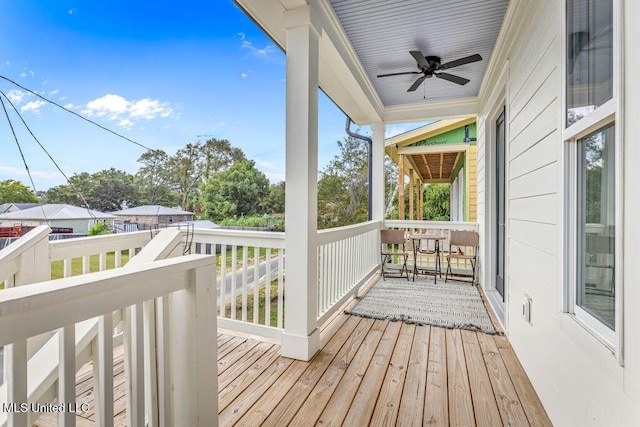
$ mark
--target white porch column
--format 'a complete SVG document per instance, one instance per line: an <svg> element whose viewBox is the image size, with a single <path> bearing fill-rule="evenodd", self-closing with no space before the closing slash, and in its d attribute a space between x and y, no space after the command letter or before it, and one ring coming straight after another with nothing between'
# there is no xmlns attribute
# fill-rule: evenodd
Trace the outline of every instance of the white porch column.
<svg viewBox="0 0 640 427"><path fill-rule="evenodd" d="M385 195L384 162L385 151L384 142L385 127L384 123L371 123L372 139L372 212L372 219L375 220L383 221L385 217L386 202Z"/></svg>
<svg viewBox="0 0 640 427"><path fill-rule="evenodd" d="M284 12L284 21L287 29L286 48L287 53L286 74L286 213L285 221L286 235L286 277L285 330L282 336L282 356L308 361L319 349L319 331L317 327L317 303L318 281L317 255L317 176L318 96L318 67L320 27L310 5Z"/></svg>

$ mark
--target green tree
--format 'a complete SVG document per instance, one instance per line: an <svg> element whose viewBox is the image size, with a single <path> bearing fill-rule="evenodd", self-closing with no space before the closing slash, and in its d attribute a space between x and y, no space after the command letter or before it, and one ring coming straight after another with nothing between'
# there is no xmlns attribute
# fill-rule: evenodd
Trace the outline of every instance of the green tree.
<svg viewBox="0 0 640 427"><path fill-rule="evenodd" d="M136 206L138 202L138 193L134 181L134 176L126 172L113 168L103 170L92 175L93 182L94 184L88 201L93 209L108 212Z"/></svg>
<svg viewBox="0 0 640 427"><path fill-rule="evenodd" d="M46 203L57 204L69 204L77 206L85 206L84 200L87 200L88 204L94 184L92 175L86 172L83 172L79 174L75 174L69 178L69 183L53 187L46 191L43 199Z"/></svg>
<svg viewBox="0 0 640 427"><path fill-rule="evenodd" d="M142 165L136 174L134 181L139 193L139 205L161 205L172 206L178 203L178 195L174 190L172 184L171 172L168 167L169 157L164 150L149 150L142 155L138 160Z"/></svg>
<svg viewBox="0 0 640 427"><path fill-rule="evenodd" d="M0 181L0 204L5 203L35 203L39 201L33 190L18 181L7 179L9 180Z"/></svg>
<svg viewBox="0 0 640 427"><path fill-rule="evenodd" d="M203 170L202 175L205 181L212 177L216 173L223 171L229 168L236 162L247 159L243 151L239 148L231 146L230 142L225 139L219 140L214 138L207 141L201 146L202 154L202 166Z"/></svg>
<svg viewBox="0 0 640 427"><path fill-rule="evenodd" d="M84 172L76 174L69 178L69 184L61 185L50 188L45 194L43 198L46 203L52 203L69 204L77 206L84 206L88 204L90 208L102 211L111 211L137 205L138 196L133 175L114 168L110 168L91 174Z"/></svg>
<svg viewBox="0 0 640 427"><path fill-rule="evenodd" d="M229 169L235 163L246 159L242 150L236 147L232 147L228 140L211 139L203 144L199 142L189 143L184 147L178 150L175 155L169 157L167 166L174 191L178 194L178 201L183 209L191 210L198 199L201 185L218 173Z"/></svg>
<svg viewBox="0 0 640 427"><path fill-rule="evenodd" d="M252 215L260 212L260 202L268 192L269 183L264 173L255 168L255 162L247 160L243 160L234 163L230 168L216 174L206 182L201 191L201 202L204 215L213 221L221 221L228 217Z"/></svg>
<svg viewBox="0 0 640 427"><path fill-rule="evenodd" d="M425 186L424 195L424 220L441 221L448 221L450 218L450 184L431 184Z"/></svg>
<svg viewBox="0 0 640 427"><path fill-rule="evenodd" d="M271 213L285 213L285 181L281 181L280 183L270 185L267 194L260 203L261 208L266 212Z"/></svg>
<svg viewBox="0 0 640 427"><path fill-rule="evenodd" d="M112 232L109 228L108 224L107 224L103 222L98 222L91 226L88 232L88 236L103 235L108 234L112 234Z"/></svg>
<svg viewBox="0 0 640 427"><path fill-rule="evenodd" d="M167 165L171 174L171 179L174 189L178 193L180 207L185 210L189 210L197 197L198 189L202 179L202 171L200 157L200 143L189 143L183 148L177 150L176 154L170 157Z"/></svg>
<svg viewBox="0 0 640 427"><path fill-rule="evenodd" d="M368 217L368 143L354 138L349 137L337 142L340 153L321 171L318 183L318 228L337 227L366 221ZM393 164L389 158L385 158L385 188L388 193L394 188L394 180L397 175L393 171Z"/></svg>

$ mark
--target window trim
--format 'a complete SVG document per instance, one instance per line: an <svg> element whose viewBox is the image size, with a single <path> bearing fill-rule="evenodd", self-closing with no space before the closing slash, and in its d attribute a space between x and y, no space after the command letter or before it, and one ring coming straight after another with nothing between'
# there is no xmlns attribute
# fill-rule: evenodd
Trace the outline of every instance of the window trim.
<svg viewBox="0 0 640 427"><path fill-rule="evenodd" d="M561 122L563 150L561 149L564 181L563 192L563 221L562 225L564 264L562 275L564 285L562 310L600 342L612 351L620 365L623 365L624 328L623 297L624 232L624 152L623 148L624 134L624 117L623 104L624 100L623 63L623 0L611 0L613 5L613 89L612 98L567 128L567 4L563 2L561 17L562 23L562 45ZM578 259L577 212L578 195L577 144L578 140L614 122L615 180L614 200L616 225L615 230L615 330L613 331L576 304L576 295Z"/></svg>

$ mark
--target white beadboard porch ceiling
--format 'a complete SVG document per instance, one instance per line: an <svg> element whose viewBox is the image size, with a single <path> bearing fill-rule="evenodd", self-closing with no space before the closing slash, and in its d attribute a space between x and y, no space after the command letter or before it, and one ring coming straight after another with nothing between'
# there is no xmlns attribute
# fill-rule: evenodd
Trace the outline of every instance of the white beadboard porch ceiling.
<svg viewBox="0 0 640 427"><path fill-rule="evenodd" d="M476 97L493 50L508 4L507 0L328 0L385 107L464 98ZM482 61L450 69L448 73L472 80L463 86L438 78L426 79L414 93L406 91L420 75L408 75L377 78L378 74L418 70L415 61L408 52L412 50L419 50L425 55L439 56L444 63L478 53L483 57Z"/></svg>

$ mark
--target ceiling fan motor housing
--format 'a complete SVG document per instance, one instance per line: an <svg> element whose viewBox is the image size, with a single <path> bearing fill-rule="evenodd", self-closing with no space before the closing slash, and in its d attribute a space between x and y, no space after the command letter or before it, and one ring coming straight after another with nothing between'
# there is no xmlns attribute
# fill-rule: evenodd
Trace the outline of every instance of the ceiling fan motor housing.
<svg viewBox="0 0 640 427"><path fill-rule="evenodd" d="M440 57L436 56L426 56L425 58L428 63L429 63L429 67L430 69L435 71L436 70L440 67L441 63L441 61Z"/></svg>

